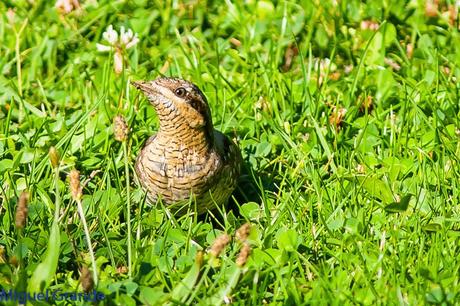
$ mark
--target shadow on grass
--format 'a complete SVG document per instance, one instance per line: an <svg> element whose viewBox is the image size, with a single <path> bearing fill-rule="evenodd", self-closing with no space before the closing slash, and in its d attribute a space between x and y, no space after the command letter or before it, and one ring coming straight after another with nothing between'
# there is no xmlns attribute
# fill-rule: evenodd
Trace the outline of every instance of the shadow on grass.
<svg viewBox="0 0 460 306"><path fill-rule="evenodd" d="M198 221L209 222L213 224L214 228L219 228L224 229L227 216L231 215L240 220L236 223L244 223L244 218L241 212L241 206L250 202L256 203L261 207L263 199L263 194L268 191L272 191L275 189L275 185L272 179L265 171L260 173L254 170L249 162L243 160L242 172L238 181L238 183L230 198L224 211L217 209L207 213L198 216Z"/></svg>
<svg viewBox="0 0 460 306"><path fill-rule="evenodd" d="M274 184L270 177L264 173L260 173L253 170L250 164L245 161L242 168L242 173L239 179L238 184L235 190L229 200L228 207L228 211L232 211L236 217L240 217L240 206L246 203L250 202L254 202L260 205L262 204L263 196L263 192L268 190L269 191L274 189Z"/></svg>

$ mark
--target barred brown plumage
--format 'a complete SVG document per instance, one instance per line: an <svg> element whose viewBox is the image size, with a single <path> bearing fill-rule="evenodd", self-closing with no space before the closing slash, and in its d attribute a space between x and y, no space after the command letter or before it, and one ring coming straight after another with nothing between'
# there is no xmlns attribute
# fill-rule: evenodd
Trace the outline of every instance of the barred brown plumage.
<svg viewBox="0 0 460 306"><path fill-rule="evenodd" d="M158 133L149 138L137 158L135 168L141 185L146 191L150 202L155 203L160 199L170 208L178 214L182 214L186 212L185 208L189 202L195 200L198 215L226 203L236 186L240 174L242 160L239 148L228 138L220 132L214 129L210 111L207 101L204 95L196 85L182 79L161 77L153 81L143 81L131 82L135 87L141 89L155 109L159 118L160 126Z"/></svg>

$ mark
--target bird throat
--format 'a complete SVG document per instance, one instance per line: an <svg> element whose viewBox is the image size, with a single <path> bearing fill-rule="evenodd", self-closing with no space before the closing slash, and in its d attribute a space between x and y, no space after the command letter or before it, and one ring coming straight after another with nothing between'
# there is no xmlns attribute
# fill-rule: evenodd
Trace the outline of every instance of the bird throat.
<svg viewBox="0 0 460 306"><path fill-rule="evenodd" d="M199 154L199 155L204 156L208 155L213 146L213 132L209 130L206 126L199 128L192 128L185 123L183 123L173 128L169 125L163 125L160 120L160 128L156 138L159 141L165 145L165 153L172 152L172 156L176 156L176 152L181 152L179 156Z"/></svg>

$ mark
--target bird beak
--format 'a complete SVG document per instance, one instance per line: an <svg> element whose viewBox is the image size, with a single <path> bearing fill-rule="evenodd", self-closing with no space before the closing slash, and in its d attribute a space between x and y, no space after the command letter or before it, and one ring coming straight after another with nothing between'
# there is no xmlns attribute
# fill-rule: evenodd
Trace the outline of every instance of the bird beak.
<svg viewBox="0 0 460 306"><path fill-rule="evenodd" d="M149 88L148 83L149 82L141 81L131 81L131 85L132 85L138 89L141 90L145 91Z"/></svg>
<svg viewBox="0 0 460 306"><path fill-rule="evenodd" d="M160 94L160 91L158 87L154 82L148 81L131 81L131 84L139 90L140 90L145 94L152 94L156 95Z"/></svg>

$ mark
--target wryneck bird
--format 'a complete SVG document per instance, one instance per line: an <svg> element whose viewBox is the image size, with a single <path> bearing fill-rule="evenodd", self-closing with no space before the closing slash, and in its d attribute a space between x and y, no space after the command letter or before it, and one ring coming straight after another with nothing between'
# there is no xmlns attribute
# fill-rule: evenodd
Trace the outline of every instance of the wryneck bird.
<svg viewBox="0 0 460 306"><path fill-rule="evenodd" d="M225 135L214 129L210 109L205 96L197 86L188 81L176 78L167 78L163 77L152 81L137 81L131 83L137 88L142 91L154 107L159 118L160 127L157 133L149 138L137 158L135 168L141 185L147 193L149 202L156 203L160 200L178 214L185 214L188 202L195 208L198 215L226 204L237 183L240 174L242 160L239 148Z"/></svg>

